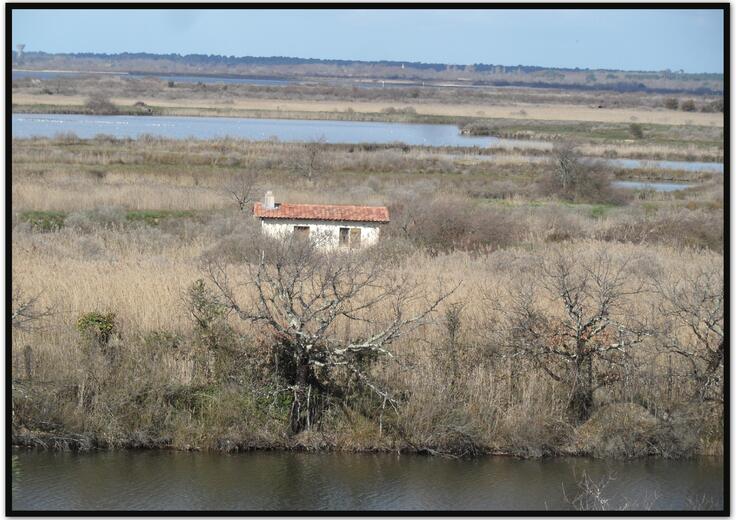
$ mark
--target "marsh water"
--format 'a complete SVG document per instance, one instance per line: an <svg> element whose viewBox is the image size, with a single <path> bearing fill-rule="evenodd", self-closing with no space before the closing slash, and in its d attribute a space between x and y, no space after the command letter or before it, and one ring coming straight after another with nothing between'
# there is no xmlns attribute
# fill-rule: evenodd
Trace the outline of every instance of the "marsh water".
<svg viewBox="0 0 736 520"><path fill-rule="evenodd" d="M135 138L145 134L176 139L190 138L205 139L228 137L258 140L278 139L284 141L313 141L321 139L329 143L384 143L399 142L411 145L440 146L489 146L501 140L497 138L461 136L457 126L444 124L417 124L374 122L313 120L166 116L94 116L74 114L12 114L12 137L30 137L34 136L51 137L59 133L72 132L82 138L91 138L98 134Z"/></svg>
<svg viewBox="0 0 736 520"><path fill-rule="evenodd" d="M12 80L28 78L43 80L51 80L59 78L73 78L87 76L115 76L138 79L147 78L153 78L164 81L171 81L183 83L228 84L278 85L285 85L293 82L285 79L238 76L208 76L177 74L168 75L163 74L130 73L86 72L43 70L32 70L14 69L11 76Z"/></svg>
<svg viewBox="0 0 736 520"><path fill-rule="evenodd" d="M603 497L611 508L670 510L723 508L724 495L724 466L721 458L682 460L647 459L632 461L607 461L579 458L524 460L507 457L485 457L463 460L410 455L267 452L232 454L155 451L124 451L81 454L22 450L11 454L13 510L440 510L568 510L581 491L578 484L586 474L593 482L604 482Z"/></svg>
<svg viewBox="0 0 736 520"><path fill-rule="evenodd" d="M457 126L446 124L418 124L379 122L244 118L167 116L96 116L73 114L12 114L12 134L14 138L49 137L70 132L81 138L91 138L100 134L110 135L120 138L136 138L146 135L178 139L192 138L201 139L212 139L224 137L240 138L258 141L273 139L288 142L307 142L321 139L328 143L401 143L420 146L530 148L550 148L552 143L524 140L501 139L494 137L478 137L461 135ZM594 159L623 169L642 168L654 168L685 171L723 173L723 163L675 161L649 161L629 159ZM683 189L686 185L672 183L661 187L652 185L661 192ZM493 155L467 155L468 159L494 161ZM540 157L528 157L531 162L547 160ZM451 154L443 154L449 158L456 157Z"/></svg>

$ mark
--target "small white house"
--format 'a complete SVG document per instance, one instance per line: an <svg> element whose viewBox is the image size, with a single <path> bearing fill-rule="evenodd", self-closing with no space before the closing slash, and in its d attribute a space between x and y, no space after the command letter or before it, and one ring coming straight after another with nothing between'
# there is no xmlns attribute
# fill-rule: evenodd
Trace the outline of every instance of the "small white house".
<svg viewBox="0 0 736 520"><path fill-rule="evenodd" d="M333 205L276 203L272 191L267 191L263 203L255 202L253 209L254 216L260 220L263 233L276 237L284 237L294 233L312 240L324 249L357 248L373 245L379 240L381 226L389 222L389 208L378 206Z"/></svg>

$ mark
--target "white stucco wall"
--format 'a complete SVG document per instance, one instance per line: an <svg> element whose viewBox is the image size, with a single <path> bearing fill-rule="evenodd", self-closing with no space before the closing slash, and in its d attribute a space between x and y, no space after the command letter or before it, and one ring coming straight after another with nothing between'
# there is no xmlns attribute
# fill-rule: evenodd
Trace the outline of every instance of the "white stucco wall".
<svg viewBox="0 0 736 520"><path fill-rule="evenodd" d="M378 243L381 223L361 222L334 221L291 219L273 219L261 218L261 228L265 234L275 237L282 237L287 236L293 232L294 226L309 226L310 232L310 238L317 241L320 246L330 249L339 248L339 229L343 227L352 229L358 227L361 231L361 248Z"/></svg>

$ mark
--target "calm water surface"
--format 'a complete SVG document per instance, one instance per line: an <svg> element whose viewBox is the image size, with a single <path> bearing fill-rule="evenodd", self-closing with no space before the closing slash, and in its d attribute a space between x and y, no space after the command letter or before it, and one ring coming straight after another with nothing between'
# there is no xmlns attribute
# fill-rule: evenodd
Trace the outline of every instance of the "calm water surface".
<svg viewBox="0 0 736 520"><path fill-rule="evenodd" d="M322 139L330 143L385 143L400 142L411 145L438 146L466 146L514 148L551 148L551 143L547 142L466 136L461 135L456 125L342 121L166 116L95 116L75 114L64 115L50 114L12 114L12 137L51 137L60 133L71 132L82 138L90 138L100 134L134 138L144 134L177 139L189 138L206 139L225 137L241 138L253 140L310 141ZM720 173L724 171L722 163L671 161L649 161L629 159L590 159L623 168L657 168L669 170L702 171ZM471 155L469 159L488 161L496 160L495 156ZM538 157L528 157L529 162L540 162L548 159ZM444 155L451 158L456 156Z"/></svg>
<svg viewBox="0 0 736 520"><path fill-rule="evenodd" d="M51 137L59 133L72 132L82 138L91 138L98 134L135 138L145 134L178 139L191 137L202 139L229 137L257 140L276 138L283 141L312 141L322 138L329 143L382 143L401 142L411 145L444 146L489 146L500 141L498 138L461 136L456 125L309 120L200 117L140 116L94 116L74 114L65 115L47 114L12 114L12 137L30 137L34 136Z"/></svg>
<svg viewBox="0 0 736 520"><path fill-rule="evenodd" d="M672 170L700 171L718 173L724 173L724 168L723 163L704 162L670 161L644 160L626 159L604 159L605 162L614 166L631 169L642 168L651 168Z"/></svg>
<svg viewBox="0 0 736 520"><path fill-rule="evenodd" d="M681 183L666 183L654 182L632 181L613 181L613 185L620 188L642 190L652 190L662 192L670 192L682 190L696 186L695 184Z"/></svg>
<svg viewBox="0 0 736 520"><path fill-rule="evenodd" d="M404 510L408 509L447 510L520 510L570 509L565 496L572 498L579 492L576 484L584 472L594 479L614 476L604 491L612 507L666 509L723 508L723 460L716 458L676 461L650 459L627 462L577 459L523 460L500 457L487 457L471 460L456 460L406 455L313 454L268 452L229 455L223 454L164 452L118 452L87 454L23 451L14 451L12 459L12 503L15 510L248 510Z"/></svg>
<svg viewBox="0 0 736 520"><path fill-rule="evenodd" d="M55 71L12 70L12 80L27 78L46 80L61 78L70 78L84 76L118 76L137 79L146 78L156 78L165 81L171 81L183 83L228 84L280 85L284 85L292 83L292 81L279 79L256 78L244 77L223 77L213 76L179 75L141 74L119 73L108 73Z"/></svg>

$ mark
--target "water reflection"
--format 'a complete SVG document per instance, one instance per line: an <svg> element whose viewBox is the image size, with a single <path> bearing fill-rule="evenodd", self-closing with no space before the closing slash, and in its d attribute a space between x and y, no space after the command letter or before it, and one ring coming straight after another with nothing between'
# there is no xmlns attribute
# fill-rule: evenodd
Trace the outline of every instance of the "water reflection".
<svg viewBox="0 0 736 520"><path fill-rule="evenodd" d="M451 460L418 456L284 453L264 452L234 455L159 451L82 454L43 452L18 452L13 475L13 508L20 510L123 510L127 509L146 510L413 510L525 510L570 509L564 495L574 496L577 491L576 483L584 472L596 479L612 475L616 477L605 490L612 507L652 507L656 509L681 509L689 507L689 501L721 506L723 498L723 465L721 459L701 459L682 461L651 459L629 462L580 459L524 460L499 457L489 457L470 460Z"/></svg>

